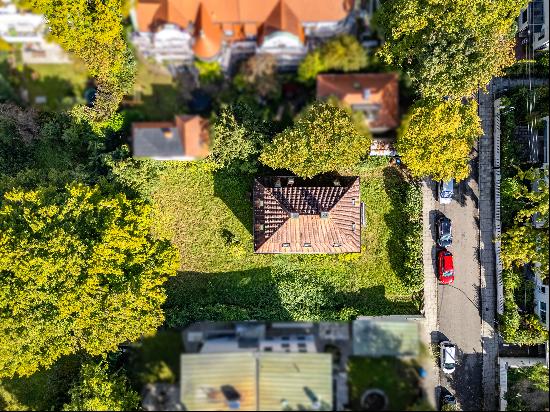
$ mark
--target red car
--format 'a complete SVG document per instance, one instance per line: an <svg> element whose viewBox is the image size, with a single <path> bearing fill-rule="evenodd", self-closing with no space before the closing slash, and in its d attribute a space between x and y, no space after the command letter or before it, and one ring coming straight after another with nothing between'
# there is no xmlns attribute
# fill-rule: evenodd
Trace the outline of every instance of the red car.
<svg viewBox="0 0 550 412"><path fill-rule="evenodd" d="M452 253L446 249L442 249L437 252L437 266L439 281L443 284L452 284L454 281L454 269L453 258Z"/></svg>

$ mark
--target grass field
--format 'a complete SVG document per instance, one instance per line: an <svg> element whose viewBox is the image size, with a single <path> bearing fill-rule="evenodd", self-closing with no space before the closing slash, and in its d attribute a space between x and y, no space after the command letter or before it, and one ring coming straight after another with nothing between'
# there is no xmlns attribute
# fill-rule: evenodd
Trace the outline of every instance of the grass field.
<svg viewBox="0 0 550 412"><path fill-rule="evenodd" d="M83 92L84 92L88 78L86 69L82 63L78 62L68 64L44 64L24 65L20 75L22 80L22 85L29 91L29 102L34 105L36 96L44 96L48 99L45 104L36 104L37 107L52 111L68 109L76 103L80 103L84 102Z"/></svg>
<svg viewBox="0 0 550 412"><path fill-rule="evenodd" d="M197 320L278 320L351 319L359 315L407 314L418 313L418 286L407 285L406 260L411 258L406 249L409 220L420 220L421 205L413 207L415 216L411 217L405 199L398 194L409 191L419 195L419 189L403 181L394 169L387 167L387 159L364 165L360 170L362 201L366 202L367 227L362 229L362 253L337 255L255 255L252 248L252 212L249 197L252 178L214 173L209 170L206 163L170 163L163 172L153 198L155 213L155 234L170 238L180 252L181 263L178 275L168 281L167 288L166 318L169 326L182 326ZM414 251L416 260L421 260L421 255ZM416 242L422 242L418 232Z"/></svg>

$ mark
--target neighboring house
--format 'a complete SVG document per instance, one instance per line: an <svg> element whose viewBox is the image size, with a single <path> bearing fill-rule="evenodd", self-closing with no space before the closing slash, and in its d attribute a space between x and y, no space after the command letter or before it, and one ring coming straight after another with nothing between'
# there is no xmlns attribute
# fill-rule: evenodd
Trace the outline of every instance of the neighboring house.
<svg viewBox="0 0 550 412"><path fill-rule="evenodd" d="M332 356L327 353L277 353L250 351L241 352L181 354L181 403L185 410L232 410L255 411L267 410L271 411L282 410L332 410L333 402Z"/></svg>
<svg viewBox="0 0 550 412"><path fill-rule="evenodd" d="M529 45L532 51L537 50L549 50L549 32L550 28L549 23L549 5L548 0L533 0L524 8L523 8L518 19L518 36L521 43L524 44Z"/></svg>
<svg viewBox="0 0 550 412"><path fill-rule="evenodd" d="M276 56L280 66L295 67L311 47L321 39L348 32L353 24L353 12L354 0L266 0L262 1L242 0L188 0L138 0L131 17L135 31L133 41L144 56L153 58L158 61L190 61L195 57L208 61L219 61L225 69L230 66L231 60L256 53L268 53Z"/></svg>
<svg viewBox="0 0 550 412"><path fill-rule="evenodd" d="M177 115L174 122L136 122L132 123L132 149L133 157L138 158L148 158L158 160L195 160L206 157L209 152L208 144L209 145L208 122L204 119L197 115Z"/></svg>
<svg viewBox="0 0 550 412"><path fill-rule="evenodd" d="M535 272L534 293L534 310L536 314L540 319L546 330L550 329L549 328L549 320L548 309L549 305L548 276L543 281L539 274Z"/></svg>
<svg viewBox="0 0 550 412"><path fill-rule="evenodd" d="M68 56L58 44L45 41L45 36L47 29L43 15L19 11L14 3L10 0L4 0L0 9L0 37L9 44L18 44L22 45L22 58L25 63L65 63L70 61Z"/></svg>
<svg viewBox="0 0 550 412"><path fill-rule="evenodd" d="M399 127L398 77L396 73L357 73L355 74L321 74L317 76L317 99L322 99L334 96L349 106L354 110L363 112L370 129L374 133L383 133Z"/></svg>
<svg viewBox="0 0 550 412"><path fill-rule="evenodd" d="M289 253L316 254L361 252L361 208L359 182L359 177L351 176L340 176L336 178L318 177L312 180L289 176L259 177L255 179L253 187L254 249L255 253Z"/></svg>

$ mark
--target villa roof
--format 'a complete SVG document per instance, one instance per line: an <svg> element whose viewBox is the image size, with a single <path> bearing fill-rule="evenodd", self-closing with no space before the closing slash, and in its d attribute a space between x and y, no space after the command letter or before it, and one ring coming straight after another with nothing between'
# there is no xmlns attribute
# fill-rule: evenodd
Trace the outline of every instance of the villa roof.
<svg viewBox="0 0 550 412"><path fill-rule="evenodd" d="M399 124L398 89L398 77L396 73L355 73L353 74L319 74L317 77L317 98L320 99L328 97L332 95L349 105L358 109L362 106L371 105L379 108L377 118L369 122L370 130L377 131L375 130L383 131L396 128Z"/></svg>
<svg viewBox="0 0 550 412"><path fill-rule="evenodd" d="M221 49L222 37L222 31L219 25L214 25L210 15L206 9L205 5L201 3L198 8L194 32L195 42L193 48L196 55L200 58L209 59L217 55Z"/></svg>
<svg viewBox="0 0 550 412"><path fill-rule="evenodd" d="M132 123L132 136L133 156L137 158L152 158L162 160L192 160L204 157L208 154L208 144L209 140L206 120L196 115L180 115L175 117L175 122L136 122Z"/></svg>
<svg viewBox="0 0 550 412"><path fill-rule="evenodd" d="M273 33L281 31L291 33L295 35L303 42L304 40L304 32L300 21L288 3L288 0L279 0L263 24L262 24L260 32L261 42L268 36Z"/></svg>
<svg viewBox="0 0 550 412"><path fill-rule="evenodd" d="M197 15L199 7L202 3L208 11L213 24L234 23L243 25L248 24L253 24L257 27L266 21L279 2L279 0L265 0L261 1L253 0L138 0L136 8L138 30L144 32L154 30L159 23L174 23L185 29ZM285 0L284 2L296 17L299 22L329 22L343 20L353 8L354 0L319 0L315 1L301 0ZM251 31L249 26L246 31Z"/></svg>
<svg viewBox="0 0 550 412"><path fill-rule="evenodd" d="M341 176L336 179L322 178L307 180L296 177L260 177L255 179L253 191L254 213L254 249L256 253L340 253L361 252L360 234L361 228L359 177Z"/></svg>

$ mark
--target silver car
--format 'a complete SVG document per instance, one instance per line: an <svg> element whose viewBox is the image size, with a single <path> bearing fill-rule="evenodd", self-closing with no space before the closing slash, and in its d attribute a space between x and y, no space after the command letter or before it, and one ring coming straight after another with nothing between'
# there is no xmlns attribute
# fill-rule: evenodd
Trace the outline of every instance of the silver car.
<svg viewBox="0 0 550 412"><path fill-rule="evenodd" d="M440 343L440 355L441 367L444 373L450 374L454 372L456 364L456 346L449 341L444 341Z"/></svg>
<svg viewBox="0 0 550 412"><path fill-rule="evenodd" d="M451 203L453 194L454 192L454 179L452 179L444 183L443 181L438 182L438 199L441 204L447 204Z"/></svg>

